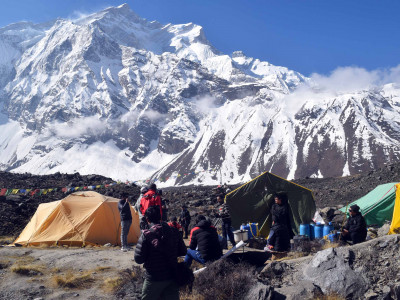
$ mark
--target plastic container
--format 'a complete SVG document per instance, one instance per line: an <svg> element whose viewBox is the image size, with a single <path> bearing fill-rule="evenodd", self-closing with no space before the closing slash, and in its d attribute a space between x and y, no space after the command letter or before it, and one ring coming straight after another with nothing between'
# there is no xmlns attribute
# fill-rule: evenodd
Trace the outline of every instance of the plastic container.
<svg viewBox="0 0 400 300"><path fill-rule="evenodd" d="M310 224L300 224L300 235L310 237Z"/></svg>
<svg viewBox="0 0 400 300"><path fill-rule="evenodd" d="M258 234L258 223L250 223L246 224L242 224L240 227L241 230L247 230L248 232L248 238L256 237Z"/></svg>
<svg viewBox="0 0 400 300"><path fill-rule="evenodd" d="M328 235L328 239L330 242L334 242L338 241L339 234L337 233L332 233Z"/></svg>
<svg viewBox="0 0 400 300"><path fill-rule="evenodd" d="M310 240L314 240L315 236L315 225L314 223L310 223Z"/></svg>
<svg viewBox="0 0 400 300"><path fill-rule="evenodd" d="M241 241L245 241L244 242L248 240L249 239L248 235L248 231L246 230L241 230L243 229L239 230L233 231L234 237L235 242L237 243Z"/></svg>
<svg viewBox="0 0 400 300"><path fill-rule="evenodd" d="M319 239L323 238L324 234L323 235L323 230L324 226L320 224L316 224L314 229L314 233L315 239Z"/></svg>
<svg viewBox="0 0 400 300"><path fill-rule="evenodd" d="M323 227L323 236L325 236L329 235L332 230L334 229L332 224L330 221L329 224L325 224Z"/></svg>

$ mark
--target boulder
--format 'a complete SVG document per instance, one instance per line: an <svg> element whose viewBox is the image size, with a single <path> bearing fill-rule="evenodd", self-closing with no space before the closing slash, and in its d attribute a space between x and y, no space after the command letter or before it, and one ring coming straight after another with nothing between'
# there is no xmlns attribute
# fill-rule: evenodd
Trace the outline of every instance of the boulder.
<svg viewBox="0 0 400 300"><path fill-rule="evenodd" d="M270 278L282 275L285 271L287 267L286 263L275 261L271 261L273 262L268 263L260 273L261 276L266 278Z"/></svg>
<svg viewBox="0 0 400 300"><path fill-rule="evenodd" d="M379 238L380 237L386 235L387 235L390 229L390 225L392 224L389 223L384 224L382 227L379 228L377 233Z"/></svg>
<svg viewBox="0 0 400 300"><path fill-rule="evenodd" d="M368 283L362 275L356 272L350 267L349 260L347 257L339 256L334 248L330 248L317 253L308 265L303 270L304 279L310 281L321 289L324 294L329 294L330 292L334 292L344 297L353 299L362 298L368 288Z"/></svg>
<svg viewBox="0 0 400 300"><path fill-rule="evenodd" d="M244 300L269 300L274 299L274 288L268 285L265 285L259 282L257 282L257 284L251 286L251 287Z"/></svg>
<svg viewBox="0 0 400 300"><path fill-rule="evenodd" d="M323 295L323 294L320 288L316 285L309 281L300 281L299 283L293 286L285 286L284 288L280 288L276 289L276 292L284 296L286 300L294 300L313 299L317 298L319 296Z"/></svg>

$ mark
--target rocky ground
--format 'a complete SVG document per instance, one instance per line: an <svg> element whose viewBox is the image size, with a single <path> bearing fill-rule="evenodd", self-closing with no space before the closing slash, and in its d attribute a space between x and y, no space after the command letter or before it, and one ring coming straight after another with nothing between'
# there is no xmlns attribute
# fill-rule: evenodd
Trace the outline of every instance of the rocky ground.
<svg viewBox="0 0 400 300"><path fill-rule="evenodd" d="M19 195L0 196L0 236L17 236L26 225L40 203L50 202L64 198L68 195L60 190L64 187L83 187L93 185L103 185L113 183L112 179L97 175L63 174L58 173L44 176L37 176L29 174L19 174L0 172L0 188L33 189L59 188L57 192L52 191L45 195L37 193L33 196L27 195ZM321 209L329 207L333 207L330 212L326 209L326 213L330 213L333 219L337 205L344 205L363 196L380 184L400 181L400 164L392 164L367 173L347 177L315 179L309 178L293 180L298 184L313 190L317 207ZM169 200L169 217L179 215L181 204L186 203L193 216L198 213L209 215L216 201L215 187L205 186L189 186L187 187L167 188L163 190L163 198ZM122 183L106 188L95 189L97 192L118 198L122 192L128 192L131 196L131 201L135 202L139 195L140 187ZM229 186L232 190L238 186ZM342 218L339 214L338 219Z"/></svg>
<svg viewBox="0 0 400 300"><path fill-rule="evenodd" d="M245 274L236 274L253 287L246 299L257 299L257 295L262 295L258 299L283 299L310 299L331 293L332 287L338 292L337 299L354 299L358 298L377 299L395 299L399 296L399 244L400 238L394 236L379 238L353 247L332 248L300 258L270 263L261 267L258 260L266 260L257 253L243 253L241 257L233 256L233 262L247 260L256 268L253 275ZM11 249L4 247L0 251L0 283L3 289L0 299L68 299L76 297L91 299L136 299L140 293L141 279L141 269L132 267L131 256L121 256L119 249L40 249L30 250L18 248ZM113 180L99 175L59 174L40 176L0 172L0 189L7 188L19 189L24 188L38 189L59 188L46 194L0 196L0 237L8 236L0 240L0 244L6 244L12 241L22 230L29 221L39 204L62 199L68 195L60 190L65 187L80 187L111 184ZM313 190L317 206L321 210L324 217L331 219L337 218L338 223L343 217L337 213L338 206L346 204L364 195L380 184L400 181L400 164L386 165L379 170L347 177L316 179L309 178L293 180L298 184ZM211 215L215 205L216 194L212 186L188 186L184 187L163 189L163 198L168 200L169 216L178 216L181 204L187 204L192 215L200 214ZM133 184L123 183L97 189L97 192L118 198L122 192L129 192L132 204L138 198L140 187ZM85 288L57 287L56 279L71 276L70 267L77 273L89 274L92 279ZM10 269L24 261L42 265L41 269L22 275ZM126 288L115 288L112 280L126 283ZM215 269L216 274L221 274L221 269L230 266L220 266ZM200 280L205 287L210 284L205 278ZM101 264L90 263L96 256ZM335 286L334 282L342 282L342 286ZM111 263L114 267L104 267L107 263ZM338 270L335 278L332 270ZM47 259L54 262L48 266ZM348 286L345 282L350 282L354 285ZM118 257L118 262L114 262L114 257ZM62 266L64 261L69 267ZM194 299L189 296L182 299ZM230 186L232 190L238 186ZM69 258L75 258L68 263ZM244 295L239 296L244 299Z"/></svg>

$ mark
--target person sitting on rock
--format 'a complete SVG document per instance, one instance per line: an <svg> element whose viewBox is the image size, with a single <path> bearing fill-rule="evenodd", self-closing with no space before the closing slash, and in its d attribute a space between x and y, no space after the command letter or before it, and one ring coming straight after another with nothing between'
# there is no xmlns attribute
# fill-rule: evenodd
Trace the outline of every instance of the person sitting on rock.
<svg viewBox="0 0 400 300"><path fill-rule="evenodd" d="M349 209L350 216L348 219L346 224L343 229L341 236L341 241L351 241L354 245L365 241L367 234L367 225L363 217L360 212L360 207L357 205L352 205Z"/></svg>
<svg viewBox="0 0 400 300"><path fill-rule="evenodd" d="M193 259L202 264L219 259L222 255L222 249L220 245L217 231L215 227L211 225L210 221L206 219L206 217L202 215L198 215L196 219L196 226L191 230L190 239L189 249L187 250L187 254L184 261L189 267L193 260Z"/></svg>
<svg viewBox="0 0 400 300"><path fill-rule="evenodd" d="M284 252L289 250L290 246L290 240L293 236L290 219L289 212L290 210L287 202L287 198L286 194L274 194L274 203L271 209L272 220L272 224L267 244L268 249L280 252Z"/></svg>

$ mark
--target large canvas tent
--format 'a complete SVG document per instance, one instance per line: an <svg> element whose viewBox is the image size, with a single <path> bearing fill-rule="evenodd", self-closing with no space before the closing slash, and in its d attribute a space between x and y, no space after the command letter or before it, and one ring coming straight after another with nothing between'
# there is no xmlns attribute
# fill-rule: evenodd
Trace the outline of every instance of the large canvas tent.
<svg viewBox="0 0 400 300"><path fill-rule="evenodd" d="M31 220L14 243L26 246L53 245L68 245L72 246L101 245L108 243L120 245L120 236L121 232L120 219L118 204L119 199L105 196L93 191L87 191L72 193L64 199L48 203L40 204ZM128 243L136 243L140 235L139 220L138 213L131 207L132 218L133 218L128 237Z"/></svg>
<svg viewBox="0 0 400 300"><path fill-rule="evenodd" d="M312 219L316 211L316 207L312 192L311 190L284 179L269 172L265 172L254 179L238 188L226 195L225 200L230 210L233 228L239 228L242 223L258 223L261 236L267 237L269 233L272 220L270 210L274 202L273 194L283 192L287 194L290 211L292 229L295 234L299 233L300 224L305 223L309 223Z"/></svg>
<svg viewBox="0 0 400 300"><path fill-rule="evenodd" d="M364 196L353 202L347 205L347 208L355 204L356 204L360 207L360 211L366 221L367 225L376 225L381 226L387 221L392 220L396 196L396 183L386 183L378 186L370 192ZM347 214L346 207L342 207L341 211Z"/></svg>

